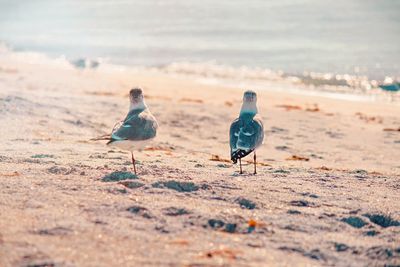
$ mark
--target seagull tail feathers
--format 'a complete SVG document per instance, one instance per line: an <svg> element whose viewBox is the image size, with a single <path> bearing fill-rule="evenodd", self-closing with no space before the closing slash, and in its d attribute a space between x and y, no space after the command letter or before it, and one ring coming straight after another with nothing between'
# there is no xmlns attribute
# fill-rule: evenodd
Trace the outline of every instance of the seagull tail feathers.
<svg viewBox="0 0 400 267"><path fill-rule="evenodd" d="M234 164L236 164L238 159L240 159L246 156L251 153L254 149L248 150L248 151L241 149L240 149L233 151L231 154L231 159Z"/></svg>
<svg viewBox="0 0 400 267"><path fill-rule="evenodd" d="M113 133L109 134L106 134L96 137L90 139L90 141L108 140L110 141L106 144L108 144L115 140L111 140L112 138L112 134L116 131L122 126L123 122L124 121L118 121L114 126L111 132Z"/></svg>

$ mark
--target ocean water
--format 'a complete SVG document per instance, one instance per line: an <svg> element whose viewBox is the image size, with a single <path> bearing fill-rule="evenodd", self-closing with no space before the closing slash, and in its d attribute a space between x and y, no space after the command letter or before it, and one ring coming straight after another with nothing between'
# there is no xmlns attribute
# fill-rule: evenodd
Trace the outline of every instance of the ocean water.
<svg viewBox="0 0 400 267"><path fill-rule="evenodd" d="M255 0L164 0L87 0L83 1L73 0L0 0L0 40L11 46L15 50L42 52L52 56L63 55L72 60L79 58L101 58L113 63L136 66L162 67L180 64L180 68L187 66L224 66L272 71L287 75L307 75L311 72L326 74L345 74L365 77L362 79L382 81L387 77L400 80L400 0L283 0L277 1Z"/></svg>

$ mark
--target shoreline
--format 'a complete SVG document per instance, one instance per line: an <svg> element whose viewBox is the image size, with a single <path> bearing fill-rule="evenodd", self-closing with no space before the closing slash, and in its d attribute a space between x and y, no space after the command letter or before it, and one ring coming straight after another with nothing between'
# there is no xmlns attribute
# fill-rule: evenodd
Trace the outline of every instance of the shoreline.
<svg viewBox="0 0 400 267"><path fill-rule="evenodd" d="M62 55L56 55L50 56L40 52L28 51L14 51L5 44L0 47L0 52L7 54L12 57L14 55L21 57L28 57L27 61L44 60L48 62L58 62L66 67L74 67L83 71L87 71L101 69L106 72L113 71L156 73L158 75L168 75L184 79L188 78L207 85L209 84L218 86L236 88L239 83L243 87L249 87L272 91L282 91L294 94L314 96L319 96L349 101L400 103L400 92L388 92L380 88L377 80L369 80L366 75L358 75L309 72L303 75L295 74L286 74L279 70L264 69L257 67L239 66L235 67L211 62L194 63L186 62L177 62L159 66L140 66L109 63L109 60L101 58L94 59L82 58L78 58L74 60L68 59ZM395 80L400 77L392 77Z"/></svg>

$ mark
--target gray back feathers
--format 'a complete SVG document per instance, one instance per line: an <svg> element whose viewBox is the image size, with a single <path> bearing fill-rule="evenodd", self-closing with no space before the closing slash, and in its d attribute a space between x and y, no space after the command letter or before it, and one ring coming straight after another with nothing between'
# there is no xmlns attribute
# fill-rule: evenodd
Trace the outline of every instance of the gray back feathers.
<svg viewBox="0 0 400 267"><path fill-rule="evenodd" d="M251 116L241 116L232 122L230 129L230 139L231 157L234 162L238 158L244 157L253 151L261 145L263 141L264 135L264 131L262 121L258 118L254 118Z"/></svg>
<svg viewBox="0 0 400 267"><path fill-rule="evenodd" d="M119 128L115 129L111 136L109 143L116 141L126 140L137 141L145 140L155 138L158 126L157 122L151 113L147 109L135 109L130 111L126 117L122 124Z"/></svg>

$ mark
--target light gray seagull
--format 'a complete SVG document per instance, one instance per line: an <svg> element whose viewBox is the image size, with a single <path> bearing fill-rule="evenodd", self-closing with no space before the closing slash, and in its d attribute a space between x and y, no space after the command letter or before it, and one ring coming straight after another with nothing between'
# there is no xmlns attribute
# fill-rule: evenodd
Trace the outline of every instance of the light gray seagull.
<svg viewBox="0 0 400 267"><path fill-rule="evenodd" d="M249 90L244 93L242 106L240 112L239 118L235 119L230 126L230 137L231 159L235 165L239 159L240 169L240 174L242 174L241 158L246 156L252 152L254 152L254 174L257 174L256 163L256 149L262 144L264 136L264 130L262 122L258 116L256 116L258 112L257 107L257 96L255 92Z"/></svg>
<svg viewBox="0 0 400 267"><path fill-rule="evenodd" d="M140 150L145 147L145 145L155 137L157 132L158 124L154 116L150 112L144 100L142 89L138 88L134 88L129 92L130 104L129 111L125 119L121 122L115 125L107 145L117 147L123 150L126 150L131 152L133 168L136 176L135 159L133 153L134 150Z"/></svg>

